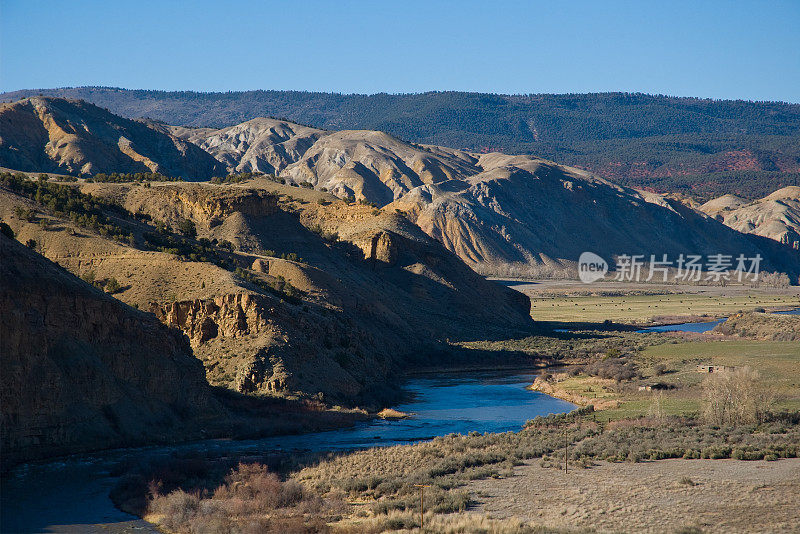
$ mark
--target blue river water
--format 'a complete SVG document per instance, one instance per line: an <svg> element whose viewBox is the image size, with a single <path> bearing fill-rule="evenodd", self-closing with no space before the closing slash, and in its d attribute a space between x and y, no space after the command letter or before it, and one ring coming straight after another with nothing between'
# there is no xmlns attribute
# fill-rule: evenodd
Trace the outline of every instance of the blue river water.
<svg viewBox="0 0 800 534"><path fill-rule="evenodd" d="M700 333L712 330L716 325L720 324L726 320L725 318L705 322L683 323L650 327L637 331L640 332L669 332L673 331L684 332L693 332Z"/></svg>
<svg viewBox="0 0 800 534"><path fill-rule="evenodd" d="M413 400L393 408L412 414L404 420L371 420L346 429L289 436L280 436L257 440L209 440L174 446L116 450L93 454L71 456L58 461L21 466L3 479L0 494L0 532L96 532L129 533L156 532L151 525L115 508L107 495L118 479L112 474L119 463L169 456L177 452L206 451L210 452L253 453L281 450L339 450L410 443L454 433L515 431L521 429L525 422L537 416L571 411L575 405L525 388L532 383L536 375L531 371L444 373L416 376L405 384Z"/></svg>

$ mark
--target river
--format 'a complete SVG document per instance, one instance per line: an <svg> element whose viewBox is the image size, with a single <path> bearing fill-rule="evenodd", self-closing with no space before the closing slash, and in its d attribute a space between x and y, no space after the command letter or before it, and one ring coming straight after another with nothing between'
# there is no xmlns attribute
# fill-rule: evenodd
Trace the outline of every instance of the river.
<svg viewBox="0 0 800 534"><path fill-rule="evenodd" d="M575 405L524 388L534 382L534 372L486 372L439 373L412 377L406 384L407 391L412 394L413 400L394 409L413 414L410 418L401 420L374 420L349 428L331 431L244 441L210 440L175 446L115 450L94 454L72 456L58 461L20 466L2 481L0 497L0 532L156 533L148 523L116 509L107 495L116 482L115 468L121 463L169 456L177 452L203 451L216 452L256 452L282 450L339 450L417 442L452 433L518 431L526 421L537 416L571 411Z"/></svg>
<svg viewBox="0 0 800 534"><path fill-rule="evenodd" d="M701 333L710 331L716 326L727 320L727 318L722 318L711 321L683 323L651 327L637 331L642 333L653 332L673 332L671 331ZM771 313L783 315L800 315L800 308L781 311Z"/></svg>

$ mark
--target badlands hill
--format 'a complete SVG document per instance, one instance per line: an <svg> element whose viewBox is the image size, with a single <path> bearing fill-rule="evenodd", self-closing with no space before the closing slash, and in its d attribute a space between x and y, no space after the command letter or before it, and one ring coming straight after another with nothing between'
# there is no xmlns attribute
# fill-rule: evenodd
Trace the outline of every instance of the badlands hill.
<svg viewBox="0 0 800 534"><path fill-rule="evenodd" d="M398 213L362 205L349 205L327 193L291 187L260 178L239 186L188 183L116 184L84 183L61 185L6 176L0 189L0 217L10 225L21 242L34 240L44 255L78 275L110 290L123 302L154 313L165 324L181 329L188 337L196 356L203 361L209 382L244 393L314 397L337 402L380 403L395 394L395 378L406 366L433 362L447 350L447 340L478 339L529 327L529 301L524 295L483 279ZM84 212L98 217L86 220Z"/></svg>
<svg viewBox="0 0 800 534"><path fill-rule="evenodd" d="M738 231L763 236L796 248L800 247L800 186L790 186L778 190L763 198L751 202L732 195L726 195L710 201L700 206L700 210Z"/></svg>
<svg viewBox="0 0 800 534"><path fill-rule="evenodd" d="M500 275L541 275L571 267L583 251L593 251L609 260L620 254L641 255L717 254L763 256L765 268L800 275L800 259L794 251L754 234L746 236L675 201L659 195L622 187L583 171L531 156L513 156L497 153L480 154L434 146L409 143L382 132L363 130L325 131L273 119L256 119L224 129L190 128L151 124L149 130L202 150L230 172L262 172L278 175L283 181L398 212L415 224L480 273ZM15 119L13 130L27 131L26 122ZM10 166L0 153L0 165ZM13 105L25 108L27 100Z"/></svg>
<svg viewBox="0 0 800 534"><path fill-rule="evenodd" d="M207 179L224 171L224 167L211 156L193 144L181 140L160 129L154 128L143 122L122 118L87 102L40 97L35 97L12 103L0 105L0 162L4 167L23 171L71 174L110 172L126 173L153 172L172 177L181 177L189 179Z"/></svg>
<svg viewBox="0 0 800 534"><path fill-rule="evenodd" d="M576 261L583 251L593 251L608 259L620 254L667 254L674 259L680 254L763 255L768 269L800 273L800 259L793 253L754 237L746 237L674 200L656 194L622 187L580 170L530 156L511 156L498 153L480 154L405 142L383 132L360 130L327 132L269 119L260 119L222 130L174 128L173 133L198 144L226 162L230 171L255 171L275 173L291 184L302 185L399 211L477 271L486 274L542 275L565 269Z"/></svg>
<svg viewBox="0 0 800 534"><path fill-rule="evenodd" d="M608 259L621 254L650 256L664 254L674 261L681 254L698 254L761 255L769 260L767 268L798 272L800 258L772 244L748 238L677 202L658 195L624 188L579 170L528 157L486 154L479 161L487 170L465 180L452 180L417 188L389 206L403 211L425 231L440 240L475 269L488 274L545 274L577 260L583 251L592 251Z"/></svg>
<svg viewBox="0 0 800 534"><path fill-rule="evenodd" d="M229 172L258 172L275 174L300 158L325 132L321 130L274 119L264 118L257 118L246 122L218 130L210 128L185 128L165 125L164 130L199 146L217 159L225 164Z"/></svg>
<svg viewBox="0 0 800 534"><path fill-rule="evenodd" d="M0 234L0 304L3 310L3 320L0 324L0 354L2 369L0 376L0 393L3 463L82 450L157 441L162 434L170 433L173 439L201 436L203 428L223 416L225 411L206 383L202 367L181 335L158 322L154 316L134 309L99 291L16 241Z"/></svg>
<svg viewBox="0 0 800 534"><path fill-rule="evenodd" d="M414 142L455 147L474 152L500 151L517 154L533 154L588 170L623 185L709 197L733 192L754 199L800 179L800 104L719 100L624 93L502 95L448 91L417 94L383 94L365 95L263 90L259 91L209 93L132 90L104 87L80 87L16 91L0 95L0 100L7 101L37 95L85 99L128 118L148 117L176 125L226 127L261 116L285 117L290 120L331 130L377 129Z"/></svg>

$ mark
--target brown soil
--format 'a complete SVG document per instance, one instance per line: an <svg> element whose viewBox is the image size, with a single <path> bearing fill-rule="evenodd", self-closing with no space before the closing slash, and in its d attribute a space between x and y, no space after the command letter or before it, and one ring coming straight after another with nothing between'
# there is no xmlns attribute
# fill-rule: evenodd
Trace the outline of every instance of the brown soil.
<svg viewBox="0 0 800 534"><path fill-rule="evenodd" d="M591 468L570 470L567 475L561 470L540 467L538 462L519 467L512 478L479 480L471 483L469 489L477 496L479 510L495 517L514 517L553 528L592 528L600 532L671 532L693 527L706 532L798 532L800 528L800 508L796 505L800 490L800 459L787 459L773 462L725 460L685 460L677 459L642 463L601 463Z"/></svg>

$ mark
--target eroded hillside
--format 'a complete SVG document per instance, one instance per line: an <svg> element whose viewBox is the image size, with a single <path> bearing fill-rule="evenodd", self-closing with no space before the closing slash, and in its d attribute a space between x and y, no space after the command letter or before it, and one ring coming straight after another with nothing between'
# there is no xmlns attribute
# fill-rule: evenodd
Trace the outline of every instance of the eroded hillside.
<svg viewBox="0 0 800 534"><path fill-rule="evenodd" d="M114 291L116 298L154 314L165 323L182 329L205 366L209 382L247 393L315 396L338 402L367 402L392 396L391 380L401 368L414 362L428 362L446 339L473 339L528 326L528 298L501 286L485 281L402 216L363 205L349 205L328 194L285 186L263 179L238 186L182 183L60 185L9 178L0 193L0 217L9 223L22 243L31 240L46 256L76 274ZM97 226L85 225L77 207L68 213L46 194L82 202L96 201L107 215Z"/></svg>
<svg viewBox="0 0 800 534"><path fill-rule="evenodd" d="M778 190L763 198L751 202L732 195L726 195L710 201L700 206L700 210L738 231L763 236L788 245L796 249L800 246L800 187L790 186Z"/></svg>
<svg viewBox="0 0 800 534"><path fill-rule="evenodd" d="M153 128L143 122L122 118L87 102L41 97L33 97L12 103L0 104L0 161L4 167L22 171L85 174L116 172L130 173L149 172L189 179L207 179L224 171L224 166L194 144L182 140L160 129Z"/></svg>
<svg viewBox="0 0 800 534"><path fill-rule="evenodd" d="M589 173L530 156L514 156L497 153L476 154L439 147L410 144L382 132L360 130L325 132L274 120L260 119L222 130L202 130L180 129L180 135L231 159L228 170L256 170L276 173L286 182L330 192L337 196L400 211L478 272L486 274L541 276L566 271L585 250L594 252L610 259L621 254L662 255L696 254L761 255L766 259L765 268L793 273L800 271L800 259L790 250L745 237L677 202L656 194L618 186ZM260 158L275 164L252 165ZM283 143L290 143L292 152L283 151ZM295 148L309 146L302 154ZM285 157L275 158L277 149Z"/></svg>
<svg viewBox="0 0 800 534"><path fill-rule="evenodd" d="M289 210L307 219L304 232L316 226L339 234L353 234L350 242L365 250L379 226L354 235L358 208L352 202L369 204L388 212L374 220L391 226L401 224L418 242L422 235L406 223L408 219L481 274L535 276L574 274L574 265L583 251L595 252L610 262L619 255L664 256L674 261L682 254L764 257L763 269L786 272L794 279L800 272L800 253L764 238L781 232L775 225L761 225L762 215L741 217L727 226L750 233L746 236L679 202L654 193L622 187L588 173L531 156L514 156L495 152L480 154L406 142L385 133L367 130L324 131L280 120L260 118L223 129L171 127L161 124L129 123L200 152L230 173L268 173L287 185L300 186L287 191L314 189L322 196L310 198L308 204L346 199L351 220L340 228L326 219L337 216L337 209L327 210L303 208ZM297 245L281 241L304 233L280 210L269 221L269 228L246 208L233 210L219 217L191 198L197 192L185 187L179 190L157 189L167 196L153 204L149 195L131 194L120 200L133 212L138 211L159 220L188 219L199 223L200 237L231 241L238 250L259 254ZM32 109L43 102L52 109L72 106L76 115L93 116L102 111L84 103L34 98L7 105L18 109L11 128L17 136L32 129L24 126L33 117ZM771 199L770 218L786 226L793 216L776 213L786 209L786 199ZM85 143L101 144L110 136L89 128ZM430 280L441 276L424 261L416 274ZM12 167L15 160L0 152L1 164ZM313 246L305 255L327 256ZM387 236L381 246L400 238ZM36 143L30 142L27 150L36 152ZM299 239L301 248L309 240Z"/></svg>
<svg viewBox="0 0 800 534"><path fill-rule="evenodd" d="M0 96L9 100L43 93L50 96L86 99L126 117L152 117L174 125L224 127L258 116L277 116L331 130L371 129L383 131L414 142L449 146L475 152L502 151L507 153L532 154L586 169L614 182L633 187L651 187L658 191L698 194L706 198L732 192L755 199L781 187L798 183L800 168L798 135L800 131L800 105L786 103L707 99L624 93L506 95L439 91L416 94L344 94L270 90L213 92L134 90L105 87L76 87L17 91Z"/></svg>

